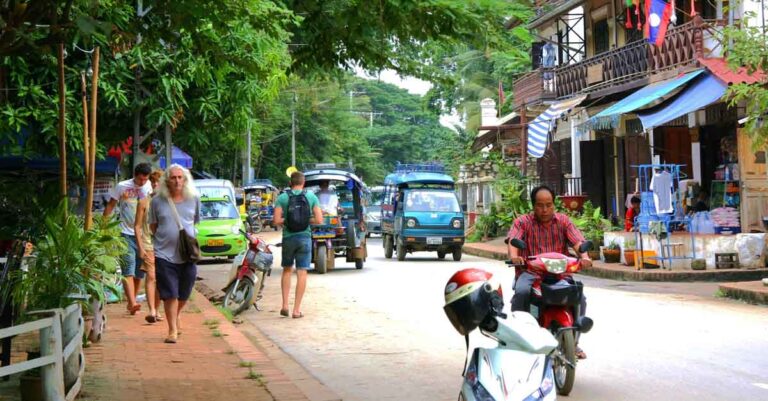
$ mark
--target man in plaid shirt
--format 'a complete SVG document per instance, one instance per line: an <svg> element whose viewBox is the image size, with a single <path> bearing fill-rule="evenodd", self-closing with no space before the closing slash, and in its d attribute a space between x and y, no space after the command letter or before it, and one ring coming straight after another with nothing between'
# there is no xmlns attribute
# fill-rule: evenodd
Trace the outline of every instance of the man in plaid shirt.
<svg viewBox="0 0 768 401"><path fill-rule="evenodd" d="M515 265L523 265L528 257L550 252L568 254L568 246L571 245L576 251L585 240L582 234L569 219L567 215L555 212L554 193L549 187L541 185L533 189L530 197L534 209L532 214L523 215L516 219L508 233L508 256ZM516 267L516 276L511 307L511 311L530 311L530 292L536 277L521 267ZM592 262L587 253L582 253L580 262L583 268L591 266ZM526 243L526 248L521 250L512 246L511 239L519 239ZM581 359L587 357L582 350L577 349L577 356ZM581 313L583 315L586 308L586 297L583 297Z"/></svg>

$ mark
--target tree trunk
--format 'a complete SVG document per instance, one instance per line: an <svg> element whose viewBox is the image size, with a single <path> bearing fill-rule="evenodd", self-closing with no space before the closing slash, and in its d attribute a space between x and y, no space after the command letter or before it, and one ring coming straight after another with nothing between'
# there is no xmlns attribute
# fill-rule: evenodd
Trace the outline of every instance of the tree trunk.
<svg viewBox="0 0 768 401"><path fill-rule="evenodd" d="M89 118L87 100L87 85L85 72L81 72L81 94L83 113L83 139L84 161L84 181L87 191L90 174L90 139L89 126L88 122ZM92 197L89 201L87 197L84 208L85 218L85 227L89 229L92 218Z"/></svg>
<svg viewBox="0 0 768 401"><path fill-rule="evenodd" d="M89 126L90 132L90 146L89 175L87 185L87 197L86 206L89 210L92 208L95 177L95 163L96 141L97 115L98 76L99 72L99 63L100 51L99 47L95 47L93 55L93 71L91 91L91 97L90 122ZM93 222L89 219L85 223L86 230L91 228Z"/></svg>
<svg viewBox="0 0 768 401"><path fill-rule="evenodd" d="M58 64L59 86L59 125L58 129L60 168L60 193L62 198L67 198L67 163L65 113L66 113L64 69L64 44L60 42L58 50Z"/></svg>

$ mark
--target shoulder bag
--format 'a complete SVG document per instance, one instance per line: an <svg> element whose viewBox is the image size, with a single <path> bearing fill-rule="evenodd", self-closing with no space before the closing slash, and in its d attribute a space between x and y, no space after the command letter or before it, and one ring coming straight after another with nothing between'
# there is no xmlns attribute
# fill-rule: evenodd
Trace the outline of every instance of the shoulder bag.
<svg viewBox="0 0 768 401"><path fill-rule="evenodd" d="M201 259L200 247L198 241L195 237L189 235L182 225L178 212L172 199L168 198L167 199L173 213L179 229L179 238L177 246L178 251L183 260L188 263L195 263Z"/></svg>

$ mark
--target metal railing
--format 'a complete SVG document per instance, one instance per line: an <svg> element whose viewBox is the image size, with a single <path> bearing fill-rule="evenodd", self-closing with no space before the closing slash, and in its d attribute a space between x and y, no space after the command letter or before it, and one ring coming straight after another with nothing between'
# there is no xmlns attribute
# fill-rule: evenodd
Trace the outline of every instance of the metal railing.
<svg viewBox="0 0 768 401"><path fill-rule="evenodd" d="M23 334L38 332L40 343L40 357L0 367L0 378L14 374L39 368L41 372L43 399L47 401L73 401L80 391L85 364L82 349L82 342L84 326L80 304L73 304L64 309L58 309L30 312L29 315L45 317L34 321L11 327L0 329L0 339ZM65 372L71 376L67 379L73 383L65 383ZM67 392L65 386L70 387Z"/></svg>
<svg viewBox="0 0 768 401"><path fill-rule="evenodd" d="M559 179L551 180L542 180L539 178L530 178L527 185L527 194L534 188L540 185L545 185L549 187L555 192L557 196L569 196L582 195L582 182L580 177L567 177L563 176Z"/></svg>

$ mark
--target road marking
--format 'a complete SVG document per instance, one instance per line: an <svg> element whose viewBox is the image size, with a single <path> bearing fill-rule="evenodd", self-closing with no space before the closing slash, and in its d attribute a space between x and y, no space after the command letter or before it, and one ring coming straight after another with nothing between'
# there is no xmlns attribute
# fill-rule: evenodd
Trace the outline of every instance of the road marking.
<svg viewBox="0 0 768 401"><path fill-rule="evenodd" d="M761 388L765 390L768 390L768 384L762 383L753 383L754 386Z"/></svg>

